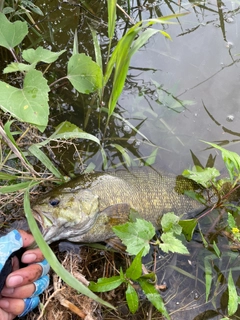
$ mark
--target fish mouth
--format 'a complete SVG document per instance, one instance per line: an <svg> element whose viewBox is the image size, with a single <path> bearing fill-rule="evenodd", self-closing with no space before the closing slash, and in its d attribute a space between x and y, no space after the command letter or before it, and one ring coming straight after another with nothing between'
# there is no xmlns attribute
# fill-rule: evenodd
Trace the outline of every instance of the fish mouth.
<svg viewBox="0 0 240 320"><path fill-rule="evenodd" d="M38 225L38 226L42 233L44 232L44 230L53 225L53 222L48 218L40 211L36 209L32 209L32 212L35 219Z"/></svg>

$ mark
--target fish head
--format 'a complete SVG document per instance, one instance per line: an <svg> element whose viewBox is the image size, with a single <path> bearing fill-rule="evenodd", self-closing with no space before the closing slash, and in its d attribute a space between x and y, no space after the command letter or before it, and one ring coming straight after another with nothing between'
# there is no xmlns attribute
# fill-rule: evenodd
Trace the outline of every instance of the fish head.
<svg viewBox="0 0 240 320"><path fill-rule="evenodd" d="M58 240L67 239L71 242L71 238L74 238L74 241L81 241L81 236L88 232L94 224L99 212L99 197L91 191L87 189L74 190L60 189L62 191L57 191L51 192L38 201L38 203L32 207L33 213L40 226L44 238L47 243L51 243Z"/></svg>

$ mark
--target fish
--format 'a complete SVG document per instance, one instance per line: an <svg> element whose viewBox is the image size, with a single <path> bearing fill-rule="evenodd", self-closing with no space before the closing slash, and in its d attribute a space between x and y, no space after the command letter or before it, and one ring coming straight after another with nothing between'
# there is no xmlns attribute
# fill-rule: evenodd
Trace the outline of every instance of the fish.
<svg viewBox="0 0 240 320"><path fill-rule="evenodd" d="M119 170L107 172L98 172L82 175L54 189L42 197L32 208L33 213L41 228L44 238L47 243L65 239L69 241L89 243L98 242L102 242L115 236L112 227L129 221L129 217L132 212L137 213L138 217L146 220L152 222L155 228L159 228L159 222L164 213L173 212L179 216L184 216L188 217L200 213L207 207L184 194L186 190L199 190L199 185L189 179L171 174L158 171L150 167L142 167L134 170Z"/></svg>

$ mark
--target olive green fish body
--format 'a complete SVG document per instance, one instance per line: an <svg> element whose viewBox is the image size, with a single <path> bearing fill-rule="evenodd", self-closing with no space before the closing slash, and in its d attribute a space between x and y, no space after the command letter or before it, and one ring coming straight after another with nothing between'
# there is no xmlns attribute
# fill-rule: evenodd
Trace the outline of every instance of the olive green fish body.
<svg viewBox="0 0 240 320"><path fill-rule="evenodd" d="M132 210L138 212L139 216L146 220L150 221L157 227L159 220L164 213L173 211L176 214L181 215L185 213L198 212L202 211L205 207L195 200L190 198L184 194L184 190L194 190L199 187L192 181L181 176L177 177L170 174L164 174L147 167L143 167L132 171L123 170L107 173L94 173L81 176L57 188L45 196L33 209L42 225L44 236L49 243L60 239L67 239L71 241L94 242L103 241L113 236L112 226L120 224L128 221L129 215Z"/></svg>

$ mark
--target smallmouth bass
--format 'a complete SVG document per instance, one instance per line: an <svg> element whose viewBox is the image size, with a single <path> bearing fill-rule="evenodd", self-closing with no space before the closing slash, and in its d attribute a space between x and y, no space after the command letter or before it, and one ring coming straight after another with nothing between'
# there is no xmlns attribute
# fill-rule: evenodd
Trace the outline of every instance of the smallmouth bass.
<svg viewBox="0 0 240 320"><path fill-rule="evenodd" d="M185 213L189 214L193 213L196 214L204 210L207 207L183 194L185 190L196 190L200 187L192 181L186 178L156 171L148 166L131 171L123 170L118 170L114 172L109 172L93 173L80 176L56 188L42 197L37 204L32 207L36 219L40 223L44 238L49 243L65 239L75 242L99 242L104 241L114 236L112 229L113 226L127 222L131 211L137 211L140 217L151 222L157 228L159 220L164 213L172 211L179 216Z"/></svg>

